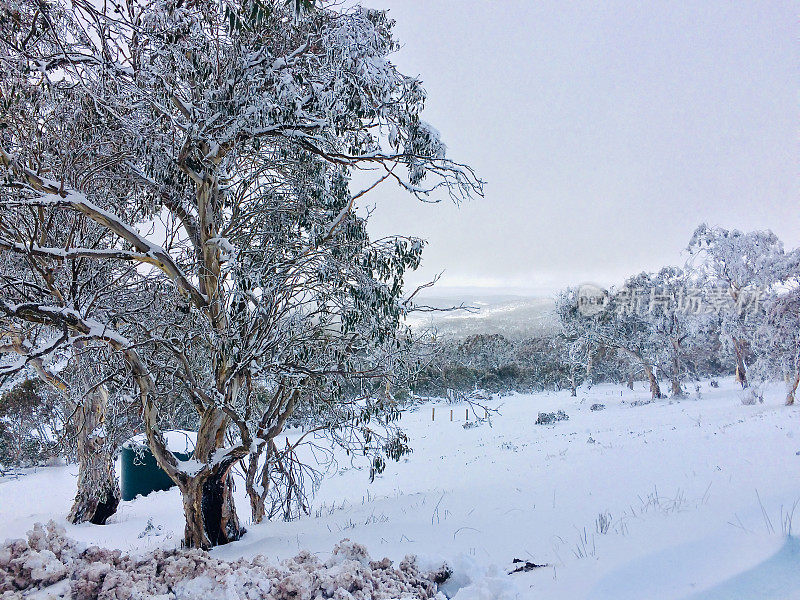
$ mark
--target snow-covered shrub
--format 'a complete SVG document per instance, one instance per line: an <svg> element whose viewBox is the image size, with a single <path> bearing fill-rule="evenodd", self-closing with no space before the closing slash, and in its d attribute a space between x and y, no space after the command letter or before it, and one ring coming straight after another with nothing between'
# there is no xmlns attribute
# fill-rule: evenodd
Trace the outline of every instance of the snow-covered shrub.
<svg viewBox="0 0 800 600"><path fill-rule="evenodd" d="M568 420L569 416L562 410L558 410L557 412L545 413L547 412L540 412L536 421L536 425L546 425L554 423L560 421Z"/></svg>
<svg viewBox="0 0 800 600"><path fill-rule="evenodd" d="M654 403L652 399L642 399L640 400L635 400L631 402L630 401L630 406L633 407L643 406Z"/></svg>
<svg viewBox="0 0 800 600"><path fill-rule="evenodd" d="M8 540L0 548L0 596L3 600L20 599L36 590L54 586L76 600L130 600L136 598L158 597L163 599L188 600L228 597L252 600L310 600L315 599L357 600L398 598L443 600L437 585L448 579L451 572L445 564L430 573L418 567L415 557L409 555L395 567L389 558L373 562L364 546L345 539L335 547L330 558L324 562L306 551L275 565L262 556L229 562L211 557L207 552L199 550L173 551L156 550L146 555L135 557L95 546L86 547L66 537L64 530L51 521L46 527L37 523L26 539Z"/></svg>
<svg viewBox="0 0 800 600"><path fill-rule="evenodd" d="M154 525L152 518L149 518L145 527L142 532L139 533L137 537L141 539L147 537L158 536L162 534L163 527L160 525Z"/></svg>
<svg viewBox="0 0 800 600"><path fill-rule="evenodd" d="M0 463L16 467L42 464L56 455L57 447L56 441L62 425L55 396L46 389L37 380L24 380L6 391L0 399Z"/></svg>

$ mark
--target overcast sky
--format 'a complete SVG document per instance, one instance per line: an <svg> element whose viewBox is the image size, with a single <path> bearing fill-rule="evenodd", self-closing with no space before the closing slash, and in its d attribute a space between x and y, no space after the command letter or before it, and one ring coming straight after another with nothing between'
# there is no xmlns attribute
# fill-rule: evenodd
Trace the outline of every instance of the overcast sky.
<svg viewBox="0 0 800 600"><path fill-rule="evenodd" d="M440 130L452 158L470 163L487 183L485 198L457 208L448 204L424 205L386 185L368 201L377 206L372 227L374 234L394 233L419 235L430 242L416 283L444 269L443 287L477 286L544 294L580 282L617 283L632 273L684 262L683 249L700 221L740 229L772 229L789 248L800 246L800 149L798 119L798 3L780 2L571 2L447 0L364 0L367 6L390 9L403 49L393 57L403 73L421 76L429 95L424 118Z"/></svg>

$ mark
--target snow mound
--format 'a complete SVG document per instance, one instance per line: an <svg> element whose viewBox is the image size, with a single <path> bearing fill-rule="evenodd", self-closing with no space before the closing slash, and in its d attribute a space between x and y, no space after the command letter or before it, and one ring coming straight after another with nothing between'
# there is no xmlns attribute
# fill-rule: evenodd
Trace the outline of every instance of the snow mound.
<svg viewBox="0 0 800 600"><path fill-rule="evenodd" d="M465 555L461 554L453 561L453 574L443 584L440 589L450 598L454 600L516 600L519 596L518 591L512 580L506 575L493 566L488 568L480 566L476 561Z"/></svg>
<svg viewBox="0 0 800 600"><path fill-rule="evenodd" d="M443 572L449 572L444 566L433 572L425 572L418 567L415 557L409 555L394 568L391 560L372 561L364 546L344 540L335 547L331 557L325 562L305 551L276 565L259 556L231 561L217 559L202 551L156 550L148 554L135 557L95 546L86 547L66 537L64 530L51 521L46 527L37 522L27 539L7 540L0 548L0 600L30 598L74 598L84 600L127 600L156 597L163 600L207 600L211 598L234 598L244 600L312 600L445 599L437 587Z"/></svg>
<svg viewBox="0 0 800 600"><path fill-rule="evenodd" d="M779 537L749 533L743 536L737 531L720 531L714 535L671 546L623 564L616 570L606 575L589 596L590 600L631 600L645 598L652 600L753 600L800 600L800 540L793 536Z"/></svg>

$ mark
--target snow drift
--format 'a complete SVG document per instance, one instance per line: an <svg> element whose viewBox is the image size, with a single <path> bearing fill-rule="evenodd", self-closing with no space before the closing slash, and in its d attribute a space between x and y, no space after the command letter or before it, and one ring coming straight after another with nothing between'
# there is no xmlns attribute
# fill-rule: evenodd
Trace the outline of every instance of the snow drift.
<svg viewBox="0 0 800 600"><path fill-rule="evenodd" d="M0 548L0 599L5 600L28 598L73 598L77 600L127 600L156 597L163 600L187 600L217 598L279 600L333 599L337 600L420 599L445 599L436 588L449 577L450 572L446 564L430 573L419 568L414 557L408 556L395 567L390 560L372 561L364 546L343 539L326 562L305 551L276 565L259 555L252 558L227 561L214 558L204 551L157 550L140 556L127 555L119 551L83 545L65 536L65 530L51 521L46 527L37 522L26 539L7 540Z"/></svg>

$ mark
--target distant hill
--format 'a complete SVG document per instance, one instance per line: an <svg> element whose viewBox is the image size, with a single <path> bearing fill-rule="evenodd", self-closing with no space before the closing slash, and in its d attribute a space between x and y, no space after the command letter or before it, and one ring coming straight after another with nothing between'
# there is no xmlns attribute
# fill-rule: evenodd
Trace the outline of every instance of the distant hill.
<svg viewBox="0 0 800 600"><path fill-rule="evenodd" d="M431 329L436 331L439 336L462 338L476 334L501 334L509 338L529 338L552 334L558 330L559 326L553 297L531 296L474 291L462 291L426 296L418 299L418 303L437 308L446 308L463 304L472 308L468 310L461 310L442 312L414 313L408 318L409 325L416 331Z"/></svg>

